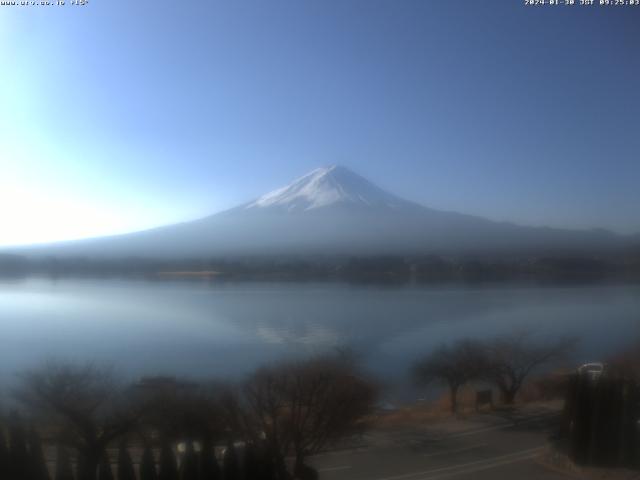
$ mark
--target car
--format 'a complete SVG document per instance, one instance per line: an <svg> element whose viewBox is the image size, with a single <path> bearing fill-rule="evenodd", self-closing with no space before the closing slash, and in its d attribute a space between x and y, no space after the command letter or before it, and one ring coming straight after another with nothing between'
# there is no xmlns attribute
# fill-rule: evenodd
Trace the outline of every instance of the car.
<svg viewBox="0 0 640 480"><path fill-rule="evenodd" d="M605 369L605 364L598 362L587 363L582 365L578 367L577 371L579 375L587 375L590 380L597 380L601 376Z"/></svg>

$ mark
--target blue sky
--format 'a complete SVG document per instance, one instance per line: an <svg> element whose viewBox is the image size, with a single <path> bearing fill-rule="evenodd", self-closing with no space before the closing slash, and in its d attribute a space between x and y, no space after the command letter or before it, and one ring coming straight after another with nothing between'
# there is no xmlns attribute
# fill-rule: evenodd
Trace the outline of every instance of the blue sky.
<svg viewBox="0 0 640 480"><path fill-rule="evenodd" d="M198 217L242 203L324 164L345 164L386 189L429 206L526 224L580 228L603 227L622 232L640 232L640 86L640 7L525 7L520 0L451 2L420 0L249 0L186 2L91 0L87 6L0 7L0 246L125 232Z"/></svg>

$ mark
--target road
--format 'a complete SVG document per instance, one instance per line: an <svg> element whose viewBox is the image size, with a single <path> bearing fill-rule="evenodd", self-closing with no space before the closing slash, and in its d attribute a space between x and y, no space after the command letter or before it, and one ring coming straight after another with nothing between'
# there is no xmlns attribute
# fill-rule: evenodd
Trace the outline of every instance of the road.
<svg viewBox="0 0 640 480"><path fill-rule="evenodd" d="M541 408L509 413L494 412L474 415L463 420L452 419L429 427L376 431L365 437L360 445L353 448L327 453L314 457L310 463L319 470L321 480L432 480L466 478L477 480L490 479L511 479L526 480L567 479L565 475L545 467L540 461L540 456L548 445L548 439L557 424L559 416L557 410Z"/></svg>

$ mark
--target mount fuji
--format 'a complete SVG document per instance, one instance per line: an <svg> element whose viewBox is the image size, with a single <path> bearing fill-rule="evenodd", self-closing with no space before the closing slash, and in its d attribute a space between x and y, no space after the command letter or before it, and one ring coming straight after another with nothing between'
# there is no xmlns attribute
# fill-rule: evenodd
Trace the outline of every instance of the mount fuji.
<svg viewBox="0 0 640 480"><path fill-rule="evenodd" d="M234 208L197 220L130 234L60 243L24 250L20 252L36 255L106 257L192 258L205 256L264 255L340 255L510 253L542 253L563 251L581 253L615 249L631 243L632 237L623 237L604 230L569 230L521 226L458 213L435 210L403 199L385 191L345 167L332 166L317 169L283 187Z"/></svg>
<svg viewBox="0 0 640 480"><path fill-rule="evenodd" d="M386 192L363 178L344 167L334 165L329 167L319 168L296 180L289 185L266 194L254 201L244 205L244 209L267 209L297 212L342 205L359 206L367 208L386 209L394 209L411 208L415 205L391 194Z"/></svg>

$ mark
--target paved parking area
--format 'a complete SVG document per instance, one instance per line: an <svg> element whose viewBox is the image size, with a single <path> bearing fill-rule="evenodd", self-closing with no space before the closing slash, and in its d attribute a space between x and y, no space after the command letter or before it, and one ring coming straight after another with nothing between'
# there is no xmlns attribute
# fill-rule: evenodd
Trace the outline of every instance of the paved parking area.
<svg viewBox="0 0 640 480"><path fill-rule="evenodd" d="M311 463L319 469L321 480L431 480L453 478L494 479L560 479L568 476L548 468L541 461L542 455L548 447L548 440L557 424L559 413L553 410L544 409L540 411L527 411L499 412L474 415L464 420L452 420L429 427L415 428L405 428L372 433L366 437L361 445L355 448L323 454L315 457Z"/></svg>

